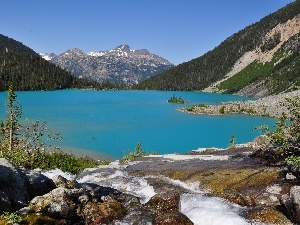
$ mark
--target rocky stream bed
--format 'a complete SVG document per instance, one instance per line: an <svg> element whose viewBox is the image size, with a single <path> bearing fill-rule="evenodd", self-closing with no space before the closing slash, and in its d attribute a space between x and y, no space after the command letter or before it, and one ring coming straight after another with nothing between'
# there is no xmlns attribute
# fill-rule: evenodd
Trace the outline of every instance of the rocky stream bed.
<svg viewBox="0 0 300 225"><path fill-rule="evenodd" d="M222 224L226 225L237 224L300 224L300 189L299 182L295 176L289 172L284 163L270 164L258 154L260 148L252 144L244 146L237 146L221 151L209 149L205 151L194 151L184 155L155 155L137 158L128 164L121 164L114 162L107 166L87 169L77 176L63 173L59 170L49 171L34 170L30 171L14 167L6 159L0 159L0 211L16 212L21 215L23 221L15 224L122 224ZM1 219L0 224L9 224L7 220Z"/></svg>

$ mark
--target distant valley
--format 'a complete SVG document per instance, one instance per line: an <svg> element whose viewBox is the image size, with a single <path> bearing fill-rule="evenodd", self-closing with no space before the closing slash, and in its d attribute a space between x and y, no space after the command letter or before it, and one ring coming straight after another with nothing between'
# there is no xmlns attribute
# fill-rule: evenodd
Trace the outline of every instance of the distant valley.
<svg viewBox="0 0 300 225"><path fill-rule="evenodd" d="M120 45L114 49L106 51L101 51L86 53L77 48L70 49L60 55L50 54L40 54L43 58L68 71L75 77L84 78L102 83L112 83L120 85L130 86L135 85L146 79L156 75L174 67L174 65L165 59L156 55L151 53L147 49L135 50L131 49L128 45Z"/></svg>

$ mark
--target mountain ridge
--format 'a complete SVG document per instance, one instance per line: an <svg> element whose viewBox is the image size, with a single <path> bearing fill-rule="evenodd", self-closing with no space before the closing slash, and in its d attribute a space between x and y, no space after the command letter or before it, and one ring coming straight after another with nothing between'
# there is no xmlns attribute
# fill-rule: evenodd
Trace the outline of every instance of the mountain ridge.
<svg viewBox="0 0 300 225"><path fill-rule="evenodd" d="M288 43L289 39L296 35L300 32L300 14L292 19L284 23L280 23L272 29L263 37L262 41L263 41L261 46L259 46L253 50L245 53L235 64L230 72L226 74L224 79L220 80L206 88L202 91L211 92L223 92L218 87L221 83L229 79L244 69L250 64L257 60L258 62L263 63L271 62L273 58L275 53L286 43ZM255 94L251 94L253 90L258 88L259 84L254 84L247 86L236 93L242 95L251 95L257 97L264 97L268 90L261 90ZM277 35L277 43L271 48L267 50L263 46L269 44L271 39L275 39ZM294 49L294 53L297 46L296 44L288 47L285 51L289 51ZM280 63L284 58L280 58L276 63ZM265 51L261 50L264 49Z"/></svg>
<svg viewBox="0 0 300 225"><path fill-rule="evenodd" d="M180 64L158 75L138 84L135 88L140 89L175 90L191 90L217 92L246 95L248 96L261 97L286 91L293 90L296 86L300 86L300 81L297 76L296 71L298 64L299 47L288 43L294 38L297 44L300 25L299 26L300 0L291 3L286 6L237 32L229 37L213 49L203 55L188 62ZM272 60L276 61L271 65ZM287 76L282 75L286 72ZM249 86L249 91L246 90ZM281 84L278 80L282 81Z"/></svg>
<svg viewBox="0 0 300 225"><path fill-rule="evenodd" d="M40 53L41 56L60 67L68 71L76 77L82 78L86 78L90 80L95 80L101 83L106 82L115 83L121 85L131 86L157 74L173 67L174 65L167 60L163 58L151 53L146 49L135 50L131 49L129 45L125 44L126 45L120 45L113 49L105 51L100 51L84 53L81 49L77 48L68 49L68 50L58 55L44 54Z"/></svg>

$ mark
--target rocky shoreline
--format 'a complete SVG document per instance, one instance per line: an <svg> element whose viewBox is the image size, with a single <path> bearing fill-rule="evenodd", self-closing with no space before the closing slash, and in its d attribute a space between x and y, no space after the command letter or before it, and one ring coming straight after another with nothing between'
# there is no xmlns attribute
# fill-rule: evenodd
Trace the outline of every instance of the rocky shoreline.
<svg viewBox="0 0 300 225"><path fill-rule="evenodd" d="M220 115L224 114L231 113L247 114L261 116L278 118L284 113L289 116L289 110L281 103L285 102L286 98L293 98L300 95L300 90L295 91L266 97L255 100L243 101L238 101L226 102L216 105L205 105L201 104L190 107L184 107L177 109L184 112L198 114Z"/></svg>

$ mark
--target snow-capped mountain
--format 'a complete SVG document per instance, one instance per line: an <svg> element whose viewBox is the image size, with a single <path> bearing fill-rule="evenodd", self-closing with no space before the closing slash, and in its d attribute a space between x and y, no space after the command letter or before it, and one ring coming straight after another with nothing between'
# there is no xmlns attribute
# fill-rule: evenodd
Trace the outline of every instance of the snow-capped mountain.
<svg viewBox="0 0 300 225"><path fill-rule="evenodd" d="M75 76L78 77L86 78L100 82L107 82L119 84L132 85L136 84L150 77L167 70L175 66L163 58L151 53L146 49L136 50L131 49L128 45L120 45L114 49L106 51L102 51L86 53L77 48L70 49L59 55L39 54L45 59L50 61L68 71Z"/></svg>

